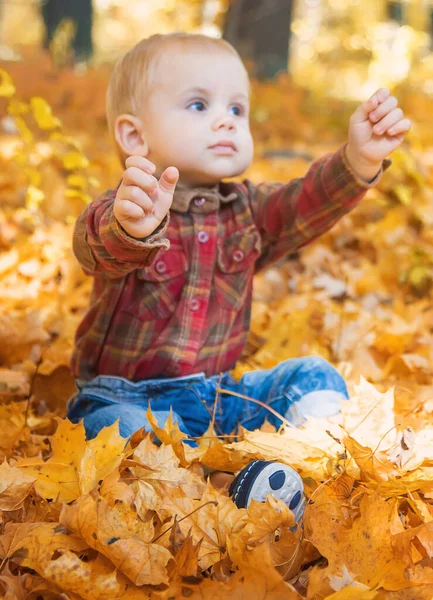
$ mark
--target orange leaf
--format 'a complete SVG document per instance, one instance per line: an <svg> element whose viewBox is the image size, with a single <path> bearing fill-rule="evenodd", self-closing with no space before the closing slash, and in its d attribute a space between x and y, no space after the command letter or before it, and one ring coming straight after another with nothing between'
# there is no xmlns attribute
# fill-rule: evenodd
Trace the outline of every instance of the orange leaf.
<svg viewBox="0 0 433 600"><path fill-rule="evenodd" d="M222 559L226 551L226 541L229 536L236 536L244 527L247 520L247 513L245 509L238 509L230 498L219 493L208 483L207 489L200 500L193 500L180 493L167 495L163 500L162 507L173 515L177 515L179 526L185 537L190 532L195 544L202 541L199 554L199 567L204 570Z"/></svg>
<svg viewBox="0 0 433 600"><path fill-rule="evenodd" d="M188 437L185 433L181 432L177 423L173 422L172 410L170 408L170 412L163 429L159 425L151 410L149 405L146 415L159 440L164 444L173 446L174 451L178 457L182 466L187 466L188 462L185 457L185 452L183 444L183 440L188 439Z"/></svg>
<svg viewBox="0 0 433 600"><path fill-rule="evenodd" d="M142 523L131 510L126 519L124 513L120 513L114 508L110 508L106 501L95 491L89 495L79 498L73 506L64 505L60 517L60 522L69 529L75 532L83 538L89 546L99 551L115 565L137 586L148 584L157 585L168 582L167 564L172 558L171 553L165 548L157 544L148 543L153 534L153 525Z"/></svg>
<svg viewBox="0 0 433 600"><path fill-rule="evenodd" d="M53 452L52 457L46 462L36 459L22 459L17 462L16 467L22 469L27 474L36 479L35 488L42 497L54 499L60 502L69 502L75 499L81 494L88 493L102 479L120 464L126 440L119 435L117 422L101 431L96 438L86 442L83 421L75 425L67 420L58 419L58 428L51 441Z"/></svg>
<svg viewBox="0 0 433 600"><path fill-rule="evenodd" d="M360 505L361 515L354 520L351 527L343 521L335 518L329 513L328 506L316 503L309 507L306 516L308 527L307 537L328 560L330 573L335 575L341 572L344 564L352 572L357 575L357 581L370 587L381 586L388 590L398 590L410 585L404 575L404 571L408 564L408 559L404 560L398 557L392 548L390 525L393 508L393 503L387 502L376 495L372 497L364 495Z"/></svg>
<svg viewBox="0 0 433 600"><path fill-rule="evenodd" d="M132 485L136 496L134 501L138 511L142 516L148 509L159 510L163 503L164 498L172 492L181 489L184 494L192 498L200 498L206 487L204 483L199 476L192 472L179 466L180 461L172 445L163 445L159 447L152 443L148 435L137 447L134 451L133 458L136 462L140 463L144 466L130 467L136 478Z"/></svg>
<svg viewBox="0 0 433 600"><path fill-rule="evenodd" d="M10 467L5 460L0 467L0 510L9 511L15 510L20 507L24 500L30 492L35 479L31 477L14 467Z"/></svg>

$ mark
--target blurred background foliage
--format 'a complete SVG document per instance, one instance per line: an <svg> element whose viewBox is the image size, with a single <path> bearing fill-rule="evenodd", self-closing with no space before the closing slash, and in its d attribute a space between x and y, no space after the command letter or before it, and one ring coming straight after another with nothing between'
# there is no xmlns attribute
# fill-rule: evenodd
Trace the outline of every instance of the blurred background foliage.
<svg viewBox="0 0 433 600"><path fill-rule="evenodd" d="M89 133L103 138L105 134L105 90L111 68L115 60L140 39L153 33L185 30L225 37L238 49L253 78L252 124L257 142L258 157L265 151L269 157L275 150L311 156L315 143L337 143L345 138L347 127L347 119L358 102L365 99L378 87L387 86L398 95L400 103L415 123L412 133L412 145L423 149L424 159L429 165L433 160L429 150L433 136L432 102L433 96L433 0L128 0L0 0L0 65L18 81L18 98L28 101L33 95L43 97L70 129L82 128L76 132L76 140L86 142ZM102 138L92 147L99 152ZM14 126L7 120L3 128ZM0 102L0 110L7 107Z"/></svg>
<svg viewBox="0 0 433 600"><path fill-rule="evenodd" d="M341 130L355 103L368 97L377 87L386 86L398 93L406 111L419 118L420 133L429 137L431 130L429 115L433 93L433 0L140 0L4 0L0 0L0 57L10 66L15 61L14 73L26 72L20 83L20 95L40 94L57 106L74 108L73 100L77 93L49 83L63 81L66 75L60 71L73 66L74 73L93 72L86 82L93 102L84 104L96 117L103 118L104 77L115 60L140 39L154 33L181 30L201 32L210 35L223 36L235 45L254 76L263 81L287 80L302 100L298 110L308 117L328 118L331 129ZM44 46L49 49L54 72L40 74L41 51ZM272 115L261 103L253 113L253 120L263 123ZM308 136L308 124L300 137ZM297 138L297 128L293 127L293 136ZM50 93L50 86L58 89ZM283 133L287 136L287 125Z"/></svg>
<svg viewBox="0 0 433 600"><path fill-rule="evenodd" d="M432 0L259 0L102 0L1 0L0 38L3 58L17 58L20 52L40 46L45 36L43 17L62 24L53 43L54 59L59 62L65 59L72 28L78 24L85 59L86 49L86 28L92 29L93 53L93 66L111 62L140 39L157 32L163 33L176 30L197 31L211 35L224 35L235 44L246 60L254 61L257 72L266 77L288 68L295 83L341 97L358 99L373 91L379 85L394 85L410 77L427 92L433 92L432 74L430 70L433 28L433 5Z"/></svg>

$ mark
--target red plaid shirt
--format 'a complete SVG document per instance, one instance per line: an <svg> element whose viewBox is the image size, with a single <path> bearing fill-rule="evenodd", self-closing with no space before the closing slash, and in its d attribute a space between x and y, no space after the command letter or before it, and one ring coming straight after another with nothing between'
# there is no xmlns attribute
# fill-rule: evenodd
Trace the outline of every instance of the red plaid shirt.
<svg viewBox="0 0 433 600"><path fill-rule="evenodd" d="M132 238L119 225L112 213L116 190L111 190L89 205L77 220L73 242L74 251L85 272L95 278L90 307L76 333L76 343L71 364L73 376L87 380L101 374L125 377L132 381L163 376L180 376L204 371L208 376L233 368L246 344L250 321L253 274L282 257L299 249L332 227L335 222L357 205L366 192L377 180L367 183L356 177L347 165L342 148L334 154L325 156L313 164L305 177L286 184L221 183L216 187L176 191L170 213L153 235L143 240Z"/></svg>

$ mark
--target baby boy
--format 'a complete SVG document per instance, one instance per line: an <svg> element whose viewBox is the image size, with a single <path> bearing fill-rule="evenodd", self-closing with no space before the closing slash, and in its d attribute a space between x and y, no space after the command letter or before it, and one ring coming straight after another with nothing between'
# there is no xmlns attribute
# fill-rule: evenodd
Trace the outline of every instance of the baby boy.
<svg viewBox="0 0 433 600"><path fill-rule="evenodd" d="M248 429L260 428L266 418L278 428L283 418L299 426L308 415L327 416L338 413L341 401L348 398L345 382L333 366L319 357L292 358L268 370L252 371L237 381L229 374L244 349L249 331L253 274L317 238L357 205L368 189L378 183L388 155L400 144L411 125L387 89L379 89L370 99L359 106L350 119L348 142L333 154L322 157L312 165L305 177L282 184L225 181L242 174L253 161L253 143L249 125L249 79L235 48L223 40L181 33L154 36L137 44L115 66L107 92L107 120L125 171L119 185L91 203L77 220L73 241L74 251L85 272L94 278L91 305L77 332L72 365L78 392L68 403L68 418L75 423L83 418L88 439L118 419L121 434L127 437L141 427L151 430L145 414L149 404L159 422L164 423L171 408L180 428L193 439L203 434L213 420L218 434L231 434L241 425ZM253 461L232 481L229 491L238 506L247 506L252 499L265 500L267 492L284 500L299 519L303 509L302 481L294 469L277 462Z"/></svg>

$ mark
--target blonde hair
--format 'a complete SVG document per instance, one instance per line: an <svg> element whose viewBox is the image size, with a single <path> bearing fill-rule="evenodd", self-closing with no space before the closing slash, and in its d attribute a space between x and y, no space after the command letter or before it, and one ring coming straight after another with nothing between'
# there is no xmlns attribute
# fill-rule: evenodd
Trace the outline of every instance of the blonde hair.
<svg viewBox="0 0 433 600"><path fill-rule="evenodd" d="M122 114L140 115L143 100L148 94L152 84L152 80L156 71L160 57L168 50L172 50L176 45L180 51L190 51L197 50L202 52L206 50L210 51L215 50L229 52L240 60L239 55L232 45L224 40L217 38L213 38L198 34L181 33L157 34L140 41L121 58L116 63L109 82L106 97L106 113L108 128L111 136L113 136L116 118Z"/></svg>

